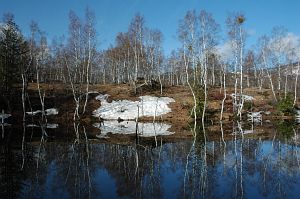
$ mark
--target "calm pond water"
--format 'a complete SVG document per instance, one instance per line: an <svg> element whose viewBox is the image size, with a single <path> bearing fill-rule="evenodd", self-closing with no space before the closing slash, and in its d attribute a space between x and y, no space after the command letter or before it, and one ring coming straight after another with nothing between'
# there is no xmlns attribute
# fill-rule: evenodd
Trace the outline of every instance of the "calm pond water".
<svg viewBox="0 0 300 199"><path fill-rule="evenodd" d="M198 132L196 138L175 139L166 141L167 136L161 136L151 141L136 140L124 142L118 141L110 142L108 138L97 141L82 133L80 139L65 139L51 138L51 129L41 137L29 132L27 127L26 136L22 145L22 131L9 130L9 126L5 128L5 135L1 138L0 191L0 198L299 198L300 192L300 155L298 126L291 127L287 125L283 127L278 125L271 136L263 132L256 136L249 136L249 131L244 131L244 135L236 133L227 134L223 140L220 134L212 138L209 132ZM20 141L11 143L7 137L13 138L16 134L20 135ZM285 137L279 133L289 131ZM65 129L55 130L59 132Z"/></svg>

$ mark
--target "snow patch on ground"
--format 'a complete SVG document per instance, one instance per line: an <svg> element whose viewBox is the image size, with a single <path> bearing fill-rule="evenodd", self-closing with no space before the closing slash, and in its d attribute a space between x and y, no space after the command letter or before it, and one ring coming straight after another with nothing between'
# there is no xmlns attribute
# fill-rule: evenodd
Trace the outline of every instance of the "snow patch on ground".
<svg viewBox="0 0 300 199"><path fill-rule="evenodd" d="M106 102L109 95L103 95L101 94L96 97L97 100L101 101L101 107L94 111L93 114L96 117L100 117L107 120L116 120L119 118L126 120L136 119L138 117L148 116L149 117L160 116L168 113L172 111L168 106L168 104L176 101L173 99L168 97L164 97L142 96L138 98L141 100L137 101L123 100L113 101L110 103Z"/></svg>
<svg viewBox="0 0 300 199"><path fill-rule="evenodd" d="M261 123L262 121L262 112L260 111L258 112L250 112L247 114L248 118L248 121L256 123Z"/></svg>
<svg viewBox="0 0 300 199"><path fill-rule="evenodd" d="M254 99L254 97L247 95L242 94L241 96L241 94L237 93L237 98L240 98L242 96L242 97L244 100L245 101L253 101ZM233 99L235 96L235 94L233 93L230 95Z"/></svg>
<svg viewBox="0 0 300 199"><path fill-rule="evenodd" d="M53 115L57 115L58 113L58 109L54 108L49 108L51 109L46 109L45 111L45 115L48 116ZM43 112L40 110L36 110L38 111L26 112L26 114L30 115L34 115L33 116L38 114Z"/></svg>
<svg viewBox="0 0 300 199"><path fill-rule="evenodd" d="M243 135L241 134L245 135L250 134L254 134L257 132L253 130L243 130L242 132L240 131L236 131L231 134L232 135Z"/></svg>
<svg viewBox="0 0 300 199"><path fill-rule="evenodd" d="M98 138L108 138L107 134L109 133L116 134L122 134L126 135L135 134L136 132L136 122L134 121L125 121L118 123L120 122L113 120L109 120L111 121L105 121L100 126L100 123L95 123L93 126L100 129L101 130L101 134L97 135ZM138 123L138 135L142 137L149 137L160 136L171 135L175 133L168 130L171 126L172 125L162 123Z"/></svg>
<svg viewBox="0 0 300 199"><path fill-rule="evenodd" d="M104 94L99 94L98 97L97 95L95 99L101 102L101 104L106 103L107 103L107 100L110 95L106 94L102 95Z"/></svg>
<svg viewBox="0 0 300 199"><path fill-rule="evenodd" d="M99 92L97 91L89 91L88 94L99 94Z"/></svg>
<svg viewBox="0 0 300 199"><path fill-rule="evenodd" d="M300 110L295 111L297 112L296 115L297 124L298 122L300 125Z"/></svg>

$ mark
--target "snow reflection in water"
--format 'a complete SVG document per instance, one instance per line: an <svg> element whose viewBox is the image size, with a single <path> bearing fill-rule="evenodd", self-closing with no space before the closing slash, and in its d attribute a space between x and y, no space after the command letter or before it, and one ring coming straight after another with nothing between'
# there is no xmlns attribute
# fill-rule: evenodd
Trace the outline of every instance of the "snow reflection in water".
<svg viewBox="0 0 300 199"><path fill-rule="evenodd" d="M45 111L45 115L48 116L53 115L57 115L58 113L58 109L54 108L49 108L51 109L46 109ZM26 114L30 115L34 115L32 116L39 114L43 113L42 112L42 110L36 110L38 111L34 111L26 112Z"/></svg>
<svg viewBox="0 0 300 199"><path fill-rule="evenodd" d="M244 130L240 127L224 126L226 137L222 140L223 133L215 132L214 136L220 135L220 137L212 138L212 132L207 131L206 135L199 129L196 140L187 138L171 139L163 136L157 137L157 146L150 141L155 139L141 137L124 142L118 139L112 140L88 140L92 138L85 134L85 127L79 125L78 137L74 140L52 142L45 137L45 141L24 143L24 151L18 150L14 145L3 143L0 147L1 152L0 159L4 163L0 165L0 173L5 177L0 178L0 193L1 197L16 195L16 198L297 198L300 194L300 151L298 139L299 128L283 128L291 125L265 130L252 128L256 131L263 130L263 136L246 136L248 130ZM135 131L135 122L128 122L116 123L121 126L116 128L114 120L109 128L109 121L104 121L103 132L107 128L117 134L122 133L130 134ZM156 128L167 129L165 125L148 123ZM232 131L245 133L232 135ZM32 134L28 133L28 138L32 140ZM46 129L50 136L52 129ZM67 132L66 128L58 133ZM291 129L291 134L286 132ZM14 135L21 133L16 131ZM275 132L272 136L269 132Z"/></svg>
<svg viewBox="0 0 300 199"><path fill-rule="evenodd" d="M11 114L0 113L0 123L6 119L12 116L11 115Z"/></svg>
<svg viewBox="0 0 300 199"><path fill-rule="evenodd" d="M200 138L195 143L190 140L163 144L159 144L158 147L146 146L136 148L134 144L124 145L101 143L89 145L89 152L86 151L86 143L49 143L43 146L42 152L37 145L31 146L26 157L31 158L39 164L33 164L29 161L24 161L27 165L21 175L15 183L21 183L15 187L15 193L20 193L25 198L139 198L297 198L300 193L300 171L299 158L300 148L277 140L262 140L248 139L232 141L226 141L226 146L223 142L209 141L205 144ZM2 182L8 178L0 178ZM6 190L1 188L0 192Z"/></svg>
<svg viewBox="0 0 300 199"><path fill-rule="evenodd" d="M96 123L92 126L99 128L101 130L101 134L97 135L98 138L103 138L103 137L107 138L107 134L109 133L116 134L135 134L136 132L136 122L134 121L127 121L119 122L114 120L112 121L104 121L104 124ZM165 135L171 135L175 133L168 130L171 128L171 125L162 123L138 123L138 130L137 132L139 136L144 137L149 137Z"/></svg>
<svg viewBox="0 0 300 199"><path fill-rule="evenodd" d="M47 124L43 126L43 127L47 128L52 129L58 128L59 125L54 123L55 124L49 123L47 123ZM36 127L41 128L41 125L31 124L25 125L28 127Z"/></svg>

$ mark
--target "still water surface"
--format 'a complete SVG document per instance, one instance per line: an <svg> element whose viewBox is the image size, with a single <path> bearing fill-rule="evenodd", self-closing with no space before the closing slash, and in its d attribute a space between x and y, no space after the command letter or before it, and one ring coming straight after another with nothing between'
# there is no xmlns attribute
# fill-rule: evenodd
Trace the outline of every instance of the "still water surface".
<svg viewBox="0 0 300 199"><path fill-rule="evenodd" d="M2 142L1 148L0 183L1 187L0 192L2 198L300 198L300 149L298 145L297 128L293 128L292 134L288 138L277 135L271 136L243 136L234 134L222 140L221 133L218 138L210 139L208 133L198 132L197 137L188 139L177 139L173 141L164 141L165 137L157 137L155 141L139 142L135 141L125 143L112 142L108 140L96 141L84 136L80 139L75 139L66 141L48 140L46 136L35 142L27 142L20 145Z"/></svg>

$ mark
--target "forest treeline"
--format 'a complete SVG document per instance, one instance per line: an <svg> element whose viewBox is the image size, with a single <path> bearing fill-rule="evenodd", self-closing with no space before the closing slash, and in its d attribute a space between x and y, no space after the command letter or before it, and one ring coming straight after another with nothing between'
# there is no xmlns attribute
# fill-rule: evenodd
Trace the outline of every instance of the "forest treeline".
<svg viewBox="0 0 300 199"><path fill-rule="evenodd" d="M147 26L146 21L141 14L137 14L132 18L127 31L118 33L113 44L105 50L99 50L97 35L95 13L87 7L84 17L80 18L73 10L69 12L69 30L66 37L47 38L47 33L40 29L36 22L31 22L29 35L24 36L15 21L12 13L4 14L0 27L0 88L2 96L11 96L16 90L22 88L22 95L25 99L27 85L30 82L51 84L56 83L66 84L72 88L74 100L77 106L77 116L80 104L84 104L81 110L84 114L88 97L90 84L118 84L129 83L135 91L141 82L146 85L159 84L162 92L163 86L186 85L191 89L196 105L197 97L194 91L199 88L205 93L203 99L206 103L208 87L218 87L223 91L226 99L226 87L234 88L234 102L240 104L236 111L240 114L244 103L236 97L243 94L243 89L247 87L254 87L259 90L266 88L272 89L274 101L278 101L283 97L292 96L295 106L297 98L300 52L299 38L281 26L275 27L269 35L265 35L259 38L255 46L248 47L246 39L250 36L244 26L248 19L241 13L235 13L229 14L226 20L226 34L221 34L220 26L214 19L212 14L204 10L197 12L193 10L188 11L178 23L177 34L181 47L172 51L167 57L164 53L162 44L164 39L161 31ZM43 104L43 92L39 89L39 95Z"/></svg>

